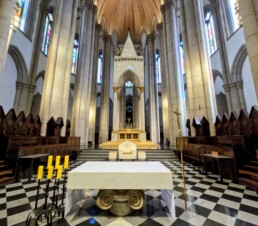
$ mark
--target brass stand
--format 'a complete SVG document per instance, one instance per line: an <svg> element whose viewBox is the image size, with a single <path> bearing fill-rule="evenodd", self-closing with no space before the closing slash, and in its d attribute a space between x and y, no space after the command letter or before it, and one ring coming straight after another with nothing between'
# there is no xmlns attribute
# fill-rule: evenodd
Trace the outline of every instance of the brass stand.
<svg viewBox="0 0 258 226"><path fill-rule="evenodd" d="M181 115L178 111L178 109L175 111L174 112L177 116L178 129L179 143L180 156L181 160L182 172L183 188L184 200L185 206L185 210L187 210L186 193L185 181L184 168L183 154L182 145L181 134L180 123L179 116Z"/></svg>

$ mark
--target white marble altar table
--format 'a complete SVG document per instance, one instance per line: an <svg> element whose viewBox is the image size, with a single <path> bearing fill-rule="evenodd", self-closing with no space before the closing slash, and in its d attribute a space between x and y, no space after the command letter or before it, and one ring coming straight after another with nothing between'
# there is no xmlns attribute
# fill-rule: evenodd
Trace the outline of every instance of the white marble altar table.
<svg viewBox="0 0 258 226"><path fill-rule="evenodd" d="M162 194L165 198L171 200L164 200L167 204L170 211L173 211L172 202L174 206L173 197L173 193L172 172L158 161L152 162L109 162L111 161L103 162L97 161L99 162L89 161L72 170L68 173L66 207L66 214L74 204L84 198L77 194L82 194L84 189L115 190L141 190L156 189L165 190Z"/></svg>

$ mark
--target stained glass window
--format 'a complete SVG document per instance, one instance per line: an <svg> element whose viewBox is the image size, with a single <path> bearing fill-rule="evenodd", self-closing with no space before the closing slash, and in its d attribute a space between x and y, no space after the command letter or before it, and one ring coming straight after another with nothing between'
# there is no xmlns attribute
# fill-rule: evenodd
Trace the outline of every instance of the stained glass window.
<svg viewBox="0 0 258 226"><path fill-rule="evenodd" d="M160 62L160 55L159 50L156 50L156 59L155 57L156 61L156 74L157 84L160 84L161 82L161 77Z"/></svg>
<svg viewBox="0 0 258 226"><path fill-rule="evenodd" d="M78 54L78 50L79 44L77 36L74 41L74 46L72 56L72 71L71 69L72 74L76 74L77 64Z"/></svg>
<svg viewBox="0 0 258 226"><path fill-rule="evenodd" d="M231 20L232 30L234 31L238 29L239 25L238 17L236 13L235 6L236 8L236 0L228 0L229 7L230 9L229 11Z"/></svg>
<svg viewBox="0 0 258 226"><path fill-rule="evenodd" d="M52 13L48 13L48 14L46 18L44 32L43 40L42 45L41 51L46 55L48 54L48 51L50 39L51 32L53 20L53 16Z"/></svg>
<svg viewBox="0 0 258 226"><path fill-rule="evenodd" d="M20 30L24 31L25 30L25 26L28 12L30 1L31 0L20 0L18 1L20 8L21 9L17 12L16 16L20 18Z"/></svg>
<svg viewBox="0 0 258 226"><path fill-rule="evenodd" d="M102 83L102 74L103 62L103 58L102 51L101 49L99 53L98 64L97 79L97 83Z"/></svg>
<svg viewBox="0 0 258 226"><path fill-rule="evenodd" d="M211 55L217 50L217 46L216 42L214 26L213 18L211 12L207 12L205 18L206 30L206 34L208 43L208 47L210 55Z"/></svg>

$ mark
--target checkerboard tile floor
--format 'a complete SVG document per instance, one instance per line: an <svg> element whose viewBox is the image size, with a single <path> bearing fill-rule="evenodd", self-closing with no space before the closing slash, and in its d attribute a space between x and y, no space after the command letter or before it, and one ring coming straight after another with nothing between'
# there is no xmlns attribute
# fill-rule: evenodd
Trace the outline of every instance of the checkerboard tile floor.
<svg viewBox="0 0 258 226"><path fill-rule="evenodd" d="M187 193L187 211L184 211L184 200L182 179L181 172L181 164L177 161L164 161L163 164L173 172L173 177L176 217L172 217L166 205L161 199L161 192L158 190L149 190L145 192L146 204L141 210L136 211L131 215L123 218L113 216L107 211L100 210L95 204L97 191L92 191L87 199L79 201L70 213L66 216L65 221L59 222L58 225L67 226L85 226L89 225L104 226L149 226L192 225L217 226L222 225L231 226L245 226L258 225L258 195L253 191L246 189L245 186L233 183L229 180L220 183L219 176L210 173L207 175L202 174L199 169L187 163L185 165L185 176ZM34 179L30 182L23 178L20 182L0 187L0 226L20 226L25 225L26 217L31 213L35 205L37 183ZM39 196L39 205L44 204L44 192L46 181L42 181ZM53 192L53 181L50 186L50 193L48 200L51 204L51 199ZM70 167L71 169L81 164L83 162L73 162ZM60 189L60 198L62 192Z"/></svg>

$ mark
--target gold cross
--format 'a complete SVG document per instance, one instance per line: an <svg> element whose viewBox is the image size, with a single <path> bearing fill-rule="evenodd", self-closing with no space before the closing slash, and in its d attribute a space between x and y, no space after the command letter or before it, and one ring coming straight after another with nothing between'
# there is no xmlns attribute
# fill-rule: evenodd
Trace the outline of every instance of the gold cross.
<svg viewBox="0 0 258 226"><path fill-rule="evenodd" d="M178 108L177 107L175 112L174 110L174 114L178 115L177 116L178 129L180 130L180 123L179 116L182 114L178 112Z"/></svg>

